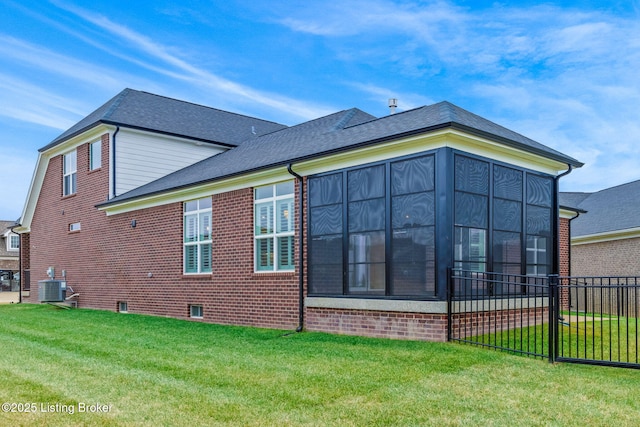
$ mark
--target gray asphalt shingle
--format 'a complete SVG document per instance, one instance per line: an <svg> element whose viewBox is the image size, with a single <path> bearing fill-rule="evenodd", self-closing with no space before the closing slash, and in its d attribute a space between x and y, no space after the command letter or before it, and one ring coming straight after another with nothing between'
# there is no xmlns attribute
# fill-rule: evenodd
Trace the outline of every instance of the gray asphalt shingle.
<svg viewBox="0 0 640 427"><path fill-rule="evenodd" d="M229 112L132 89L124 90L45 146L39 151L45 151L78 134L100 123L110 124L162 133L230 146L235 146L258 136L286 128L285 125Z"/></svg>
<svg viewBox="0 0 640 427"><path fill-rule="evenodd" d="M583 165L578 161L546 146L447 102L440 103L378 118L355 108L346 110L290 127L275 123L130 89L126 89L65 132L40 151L46 150L100 123L113 124L180 136L227 145L233 148L121 195L105 203L110 204L258 170L384 142L403 137L448 128L456 129L490 139L500 143L578 167Z"/></svg>
<svg viewBox="0 0 640 427"><path fill-rule="evenodd" d="M579 202L572 206L588 211L571 222L571 237L581 236L640 227L640 180L592 193L560 193L560 203Z"/></svg>
<svg viewBox="0 0 640 427"><path fill-rule="evenodd" d="M447 102L431 105L380 118L376 118L357 109L346 110L250 140L231 150L209 158L112 199L109 204L236 175L264 168L276 166L386 141L404 136L450 127L473 133L537 154L579 167L583 163Z"/></svg>

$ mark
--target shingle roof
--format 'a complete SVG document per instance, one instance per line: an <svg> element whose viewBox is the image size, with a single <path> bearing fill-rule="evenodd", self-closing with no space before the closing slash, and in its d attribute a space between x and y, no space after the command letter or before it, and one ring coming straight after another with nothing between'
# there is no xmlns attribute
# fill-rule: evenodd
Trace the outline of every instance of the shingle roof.
<svg viewBox="0 0 640 427"><path fill-rule="evenodd" d="M109 124L157 132L230 146L236 146L255 137L286 128L285 125L203 106L132 89L125 89L120 93L59 136L39 151L45 151L76 135L100 123Z"/></svg>
<svg viewBox="0 0 640 427"><path fill-rule="evenodd" d="M559 204L566 207L575 209L579 209L579 205L588 197L593 193L575 192L559 192Z"/></svg>
<svg viewBox="0 0 640 427"><path fill-rule="evenodd" d="M295 162L363 146L376 144L393 139L448 127L455 128L483 136L520 149L578 167L583 163L447 102L431 105L380 118L376 118L358 109L345 110L328 116L265 135L242 144L238 147L207 159L110 200L106 205L157 193L236 175L264 168Z"/></svg>
<svg viewBox="0 0 640 427"><path fill-rule="evenodd" d="M586 215L581 215L572 222L571 229L572 237L581 236L640 227L640 180L592 193L560 193L560 202L567 201L571 198L575 201L583 197L576 207L587 211Z"/></svg>
<svg viewBox="0 0 640 427"><path fill-rule="evenodd" d="M16 221L6 220L0 220L0 235L2 235L11 227L15 225L16 225Z"/></svg>

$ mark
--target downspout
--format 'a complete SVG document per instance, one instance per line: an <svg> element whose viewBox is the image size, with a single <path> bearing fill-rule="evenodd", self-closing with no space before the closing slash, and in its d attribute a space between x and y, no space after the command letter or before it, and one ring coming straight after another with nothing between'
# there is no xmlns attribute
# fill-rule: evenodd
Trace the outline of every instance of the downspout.
<svg viewBox="0 0 640 427"><path fill-rule="evenodd" d="M112 186L111 193L108 198L109 199L116 197L116 136L120 130L120 126L116 126L116 130L114 132L112 136L111 147L111 160L112 182Z"/></svg>
<svg viewBox="0 0 640 427"><path fill-rule="evenodd" d="M293 176L298 179L300 185L299 200L299 323L296 332L301 332L304 327L304 241L303 237L304 229L304 184L303 177L292 170L292 165L290 162L287 166L287 171Z"/></svg>
<svg viewBox="0 0 640 427"><path fill-rule="evenodd" d="M558 175L554 179L554 201L553 205L554 213L554 234L556 242L554 246L555 246L555 253L553 258L552 274L560 275L560 244L559 233L560 229L559 206L558 195L559 197L559 179L571 173L573 169L572 164L567 164L568 168L566 171Z"/></svg>

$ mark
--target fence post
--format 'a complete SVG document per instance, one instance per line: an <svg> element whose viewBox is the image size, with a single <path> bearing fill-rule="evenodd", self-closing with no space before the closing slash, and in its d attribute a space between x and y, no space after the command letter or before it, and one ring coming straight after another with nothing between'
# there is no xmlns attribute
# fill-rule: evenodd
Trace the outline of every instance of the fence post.
<svg viewBox="0 0 640 427"><path fill-rule="evenodd" d="M559 286L559 275L553 274L548 276L549 296L549 322L548 320L549 327L548 340L549 362L554 363L558 355L558 326L560 299L558 284Z"/></svg>

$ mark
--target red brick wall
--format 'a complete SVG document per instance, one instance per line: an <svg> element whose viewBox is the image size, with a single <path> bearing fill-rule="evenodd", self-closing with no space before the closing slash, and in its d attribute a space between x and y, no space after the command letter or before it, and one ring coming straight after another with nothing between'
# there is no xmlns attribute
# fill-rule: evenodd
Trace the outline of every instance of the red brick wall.
<svg viewBox="0 0 640 427"><path fill-rule="evenodd" d="M535 308L529 308L489 311L456 314L452 316L452 335L458 337L469 337L519 328L547 323L549 319L549 307L537 307Z"/></svg>
<svg viewBox="0 0 640 427"><path fill-rule="evenodd" d="M306 330L327 332L341 334L374 337L446 342L447 336L447 314L410 313L377 311L313 308L307 308L305 326Z"/></svg>
<svg viewBox="0 0 640 427"><path fill-rule="evenodd" d="M251 188L214 196L213 221L213 274L183 275L182 203L177 203L111 216L94 207L108 198L108 135L103 135L103 167L96 171L88 171L88 144L78 147L77 194L62 198L62 155L50 160L33 220L29 240L32 293L25 301L37 302L37 281L47 279L46 271L49 266L55 267L57 279L65 269L68 284L78 295L78 307L117 310L119 301L127 302L129 312L188 318L190 304L203 305L203 321L217 323L293 329L298 325L298 272L272 273L254 273L253 256L253 193ZM69 223L81 222L80 232L68 232Z"/></svg>
<svg viewBox="0 0 640 427"><path fill-rule="evenodd" d="M384 338L405 339L443 342L447 340L447 314L389 312L358 310L315 308L307 308L306 329L341 334ZM480 335L486 331L500 331L546 323L548 319L548 307L529 308L454 314L452 318L452 332L454 336L460 337Z"/></svg>
<svg viewBox="0 0 640 427"><path fill-rule="evenodd" d="M569 219L565 218L560 218L559 234L560 256L560 269L559 274L562 276L568 276L571 274L570 269L570 223Z"/></svg>
<svg viewBox="0 0 640 427"><path fill-rule="evenodd" d="M577 245L572 246L572 274L579 276L640 276L640 238L631 238L612 241Z"/></svg>
<svg viewBox="0 0 640 427"><path fill-rule="evenodd" d="M559 272L560 276L567 276L571 275L571 264L570 266L571 258L570 233L570 220L567 218L560 218L559 231L559 255L560 253ZM569 306L569 299L568 288L564 287L560 289L560 307L567 310Z"/></svg>
<svg viewBox="0 0 640 427"><path fill-rule="evenodd" d="M20 249L20 264L21 272L20 277L21 289L24 291L29 291L31 282L30 277L30 233L25 233L21 234Z"/></svg>

